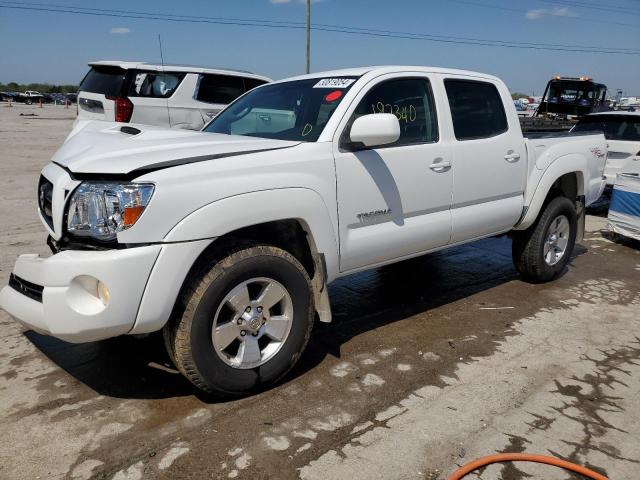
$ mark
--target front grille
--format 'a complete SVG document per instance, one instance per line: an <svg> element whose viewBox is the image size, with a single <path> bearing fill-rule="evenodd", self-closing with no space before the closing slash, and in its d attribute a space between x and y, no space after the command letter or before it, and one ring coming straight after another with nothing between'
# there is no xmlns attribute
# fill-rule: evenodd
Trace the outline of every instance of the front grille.
<svg viewBox="0 0 640 480"><path fill-rule="evenodd" d="M54 229L52 215L53 184L43 176L41 175L38 186L38 203L41 214L48 225L52 230Z"/></svg>
<svg viewBox="0 0 640 480"><path fill-rule="evenodd" d="M42 303L42 295L44 287L30 282L23 279L19 277L12 273L9 280L9 286L17 291L30 298L41 303Z"/></svg>

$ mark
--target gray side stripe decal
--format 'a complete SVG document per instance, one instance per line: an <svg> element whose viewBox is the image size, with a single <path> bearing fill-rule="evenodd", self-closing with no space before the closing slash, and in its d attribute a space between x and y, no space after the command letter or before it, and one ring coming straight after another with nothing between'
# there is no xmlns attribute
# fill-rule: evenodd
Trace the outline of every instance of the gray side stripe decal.
<svg viewBox="0 0 640 480"><path fill-rule="evenodd" d="M450 210L467 207L468 206L479 205L491 202L519 196L525 193L521 191L519 192L514 192L497 196L485 198L480 201L461 202L450 207L440 207L420 210L404 214L401 218L405 219ZM385 216L383 217L375 217L369 220L354 223L347 225L348 228L353 229L366 227L389 222L393 220L393 216Z"/></svg>

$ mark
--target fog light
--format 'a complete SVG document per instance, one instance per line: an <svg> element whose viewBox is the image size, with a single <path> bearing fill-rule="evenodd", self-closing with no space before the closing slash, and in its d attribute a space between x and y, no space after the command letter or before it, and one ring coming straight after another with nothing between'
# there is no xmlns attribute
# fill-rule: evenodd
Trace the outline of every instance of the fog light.
<svg viewBox="0 0 640 480"><path fill-rule="evenodd" d="M105 306L109 303L110 297L110 292L108 288L103 282L99 281L98 280L97 291L98 295L100 299Z"/></svg>

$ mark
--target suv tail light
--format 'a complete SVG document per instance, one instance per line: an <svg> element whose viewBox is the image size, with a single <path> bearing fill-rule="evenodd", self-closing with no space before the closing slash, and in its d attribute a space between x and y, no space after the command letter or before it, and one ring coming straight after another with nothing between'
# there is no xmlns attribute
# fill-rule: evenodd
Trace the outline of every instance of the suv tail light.
<svg viewBox="0 0 640 480"><path fill-rule="evenodd" d="M115 102L115 122L122 122L127 123L130 121L133 111L133 105L131 101L127 98L120 97L106 96L106 98Z"/></svg>

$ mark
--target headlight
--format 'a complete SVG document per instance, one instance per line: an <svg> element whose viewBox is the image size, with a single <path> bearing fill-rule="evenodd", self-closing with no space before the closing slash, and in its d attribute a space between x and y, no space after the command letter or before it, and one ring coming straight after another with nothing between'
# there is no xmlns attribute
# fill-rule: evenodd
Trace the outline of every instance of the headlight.
<svg viewBox="0 0 640 480"><path fill-rule="evenodd" d="M73 235L91 237L99 240L108 241L116 238L117 233L133 226L140 217L148 204L154 191L154 184L95 182L83 182L72 194L67 214L67 231Z"/></svg>

